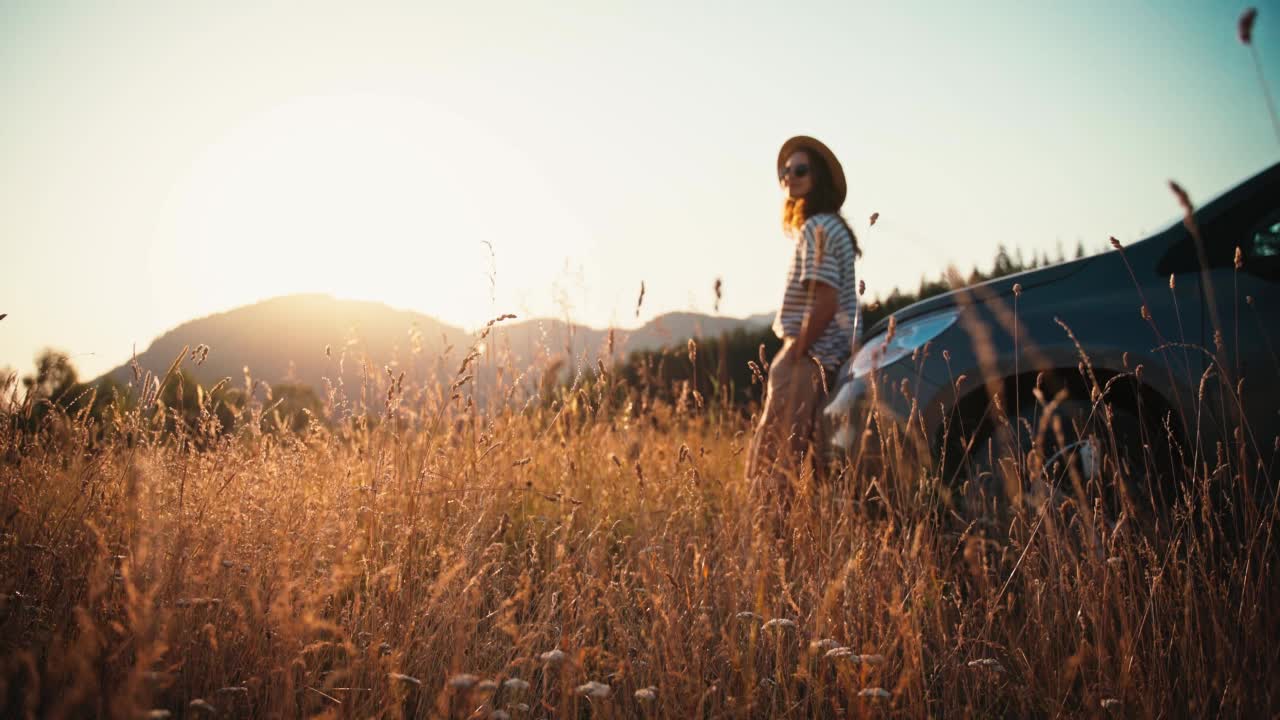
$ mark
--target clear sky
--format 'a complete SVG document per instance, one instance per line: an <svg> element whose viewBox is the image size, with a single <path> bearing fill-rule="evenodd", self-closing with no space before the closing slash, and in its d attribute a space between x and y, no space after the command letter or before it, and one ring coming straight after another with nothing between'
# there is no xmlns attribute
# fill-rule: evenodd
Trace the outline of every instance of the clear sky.
<svg viewBox="0 0 1280 720"><path fill-rule="evenodd" d="M302 291L381 301L470 328L499 312L565 316L594 325L632 325L668 310L712 311L714 279L724 278L723 314L740 316L776 308L789 250L779 230L780 197L774 173L776 148L791 134L815 134L838 152L850 180L846 211L866 252L857 270L872 294L915 284L951 264L988 266L999 242L1028 251L1103 247L1109 234L1132 241L1174 219L1177 208L1164 183L1174 177L1202 201L1280 158L1251 57L1235 36L1243 5L1230 2L661 2L359 2L0 2L0 313L0 363L26 371L40 347L68 350L85 376L95 376L183 321L273 296ZM1262 3L1254 36L1274 93L1280 94L1280 5ZM633 311L641 280L648 288L639 321Z"/></svg>

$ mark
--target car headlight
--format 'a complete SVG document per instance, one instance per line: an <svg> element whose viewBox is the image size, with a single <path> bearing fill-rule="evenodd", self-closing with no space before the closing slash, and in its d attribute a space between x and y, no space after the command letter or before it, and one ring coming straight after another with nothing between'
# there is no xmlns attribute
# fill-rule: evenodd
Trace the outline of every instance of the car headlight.
<svg viewBox="0 0 1280 720"><path fill-rule="evenodd" d="M892 339L886 331L870 339L858 352L851 363L850 376L857 377L868 374L874 369L886 367L902 359L935 338L956 323L959 311L953 308L910 320L896 326Z"/></svg>

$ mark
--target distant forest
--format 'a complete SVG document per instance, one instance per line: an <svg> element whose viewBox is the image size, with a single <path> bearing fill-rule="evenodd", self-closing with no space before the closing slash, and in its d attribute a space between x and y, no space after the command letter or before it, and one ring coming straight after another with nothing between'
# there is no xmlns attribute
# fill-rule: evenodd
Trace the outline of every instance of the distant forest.
<svg viewBox="0 0 1280 720"><path fill-rule="evenodd" d="M11 420L36 431L49 417L86 414L106 424L137 407L141 399L162 408L165 427L185 426L188 431L214 435L230 430L250 413L261 431L300 430L312 422L327 423L324 405L315 389L305 385L253 383L243 388L224 381L206 389L176 363L163 377L149 376L139 371L131 388L106 376L95 383L83 383L67 353L48 348L38 356L33 371L20 377L15 373L0 374L0 408L8 408ZM722 406L748 407L760 399L763 361L771 357L781 344L769 327L735 329L697 345L684 341L656 350L633 351L611 373L648 398L680 403L716 402ZM952 290L957 280L925 278L914 292L894 291L864 303L863 322L868 329L890 314L920 300ZM959 284L969 285L1067 260L1060 249L1055 259L1043 254L1029 259L1000 246L989 271L974 268ZM569 377L563 388L596 381L594 377ZM1078 259L1086 254L1080 244L1073 255ZM199 348L194 349L191 360L198 360ZM138 398L139 389L152 397Z"/></svg>
<svg viewBox="0 0 1280 720"><path fill-rule="evenodd" d="M699 402L714 399L721 403L746 407L762 398L763 367L782 344L769 326L754 330L739 328L691 350L686 342L657 350L630 353L619 373L634 387L642 388L654 396L678 403ZM935 280L923 276L915 292L904 292L896 287L886 297L864 302L862 320L865 331L891 314L916 302L962 287L1021 272L1064 262L1068 259L1060 247L1055 258L1043 253L1026 259L1020 250L1011 252L1002 244L998 248L990 270L983 271L975 266L966 277L949 270ZM1083 244L1078 242L1072 258L1078 259L1087 255Z"/></svg>

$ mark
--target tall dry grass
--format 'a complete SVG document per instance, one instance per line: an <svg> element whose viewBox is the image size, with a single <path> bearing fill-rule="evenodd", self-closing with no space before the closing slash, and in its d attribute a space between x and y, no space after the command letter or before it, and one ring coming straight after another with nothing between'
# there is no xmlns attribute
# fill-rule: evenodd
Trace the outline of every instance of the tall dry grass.
<svg viewBox="0 0 1280 720"><path fill-rule="evenodd" d="M910 441L894 431L877 436L878 468L853 460L822 485L797 477L799 495L779 524L749 496L741 475L751 420L713 401L665 404L616 382L602 363L596 382L565 387L511 381L488 411L479 410L468 375L486 358L468 352L453 382L443 386L371 372L357 399L333 392L326 408L336 424L270 433L269 405L250 406L223 435L210 418L177 424L158 400L165 378L138 377L142 403L104 424L51 412L35 433L22 428L22 404L6 407L0 426L0 709L4 717L693 717L1036 716L1114 714L1125 716L1266 716L1280 711L1280 588L1273 535L1280 512L1232 479L1255 470L1246 456L1229 452L1185 476L1181 500L1158 531L1108 512L1100 499L1067 489L1051 502L1014 507L996 523L963 521L933 464L907 453Z"/></svg>

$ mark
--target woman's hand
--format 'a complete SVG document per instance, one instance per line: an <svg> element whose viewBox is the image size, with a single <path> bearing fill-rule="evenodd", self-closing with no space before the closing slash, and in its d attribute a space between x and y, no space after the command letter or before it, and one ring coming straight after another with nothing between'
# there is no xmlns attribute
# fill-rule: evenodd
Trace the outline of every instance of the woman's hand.
<svg viewBox="0 0 1280 720"><path fill-rule="evenodd" d="M810 304L802 322L801 332L796 342L802 354L807 354L825 331L838 310L838 289L822 281L812 281L810 287Z"/></svg>
<svg viewBox="0 0 1280 720"><path fill-rule="evenodd" d="M770 366L781 366L790 360L794 354L795 337L785 337L781 347L775 354L770 362Z"/></svg>

